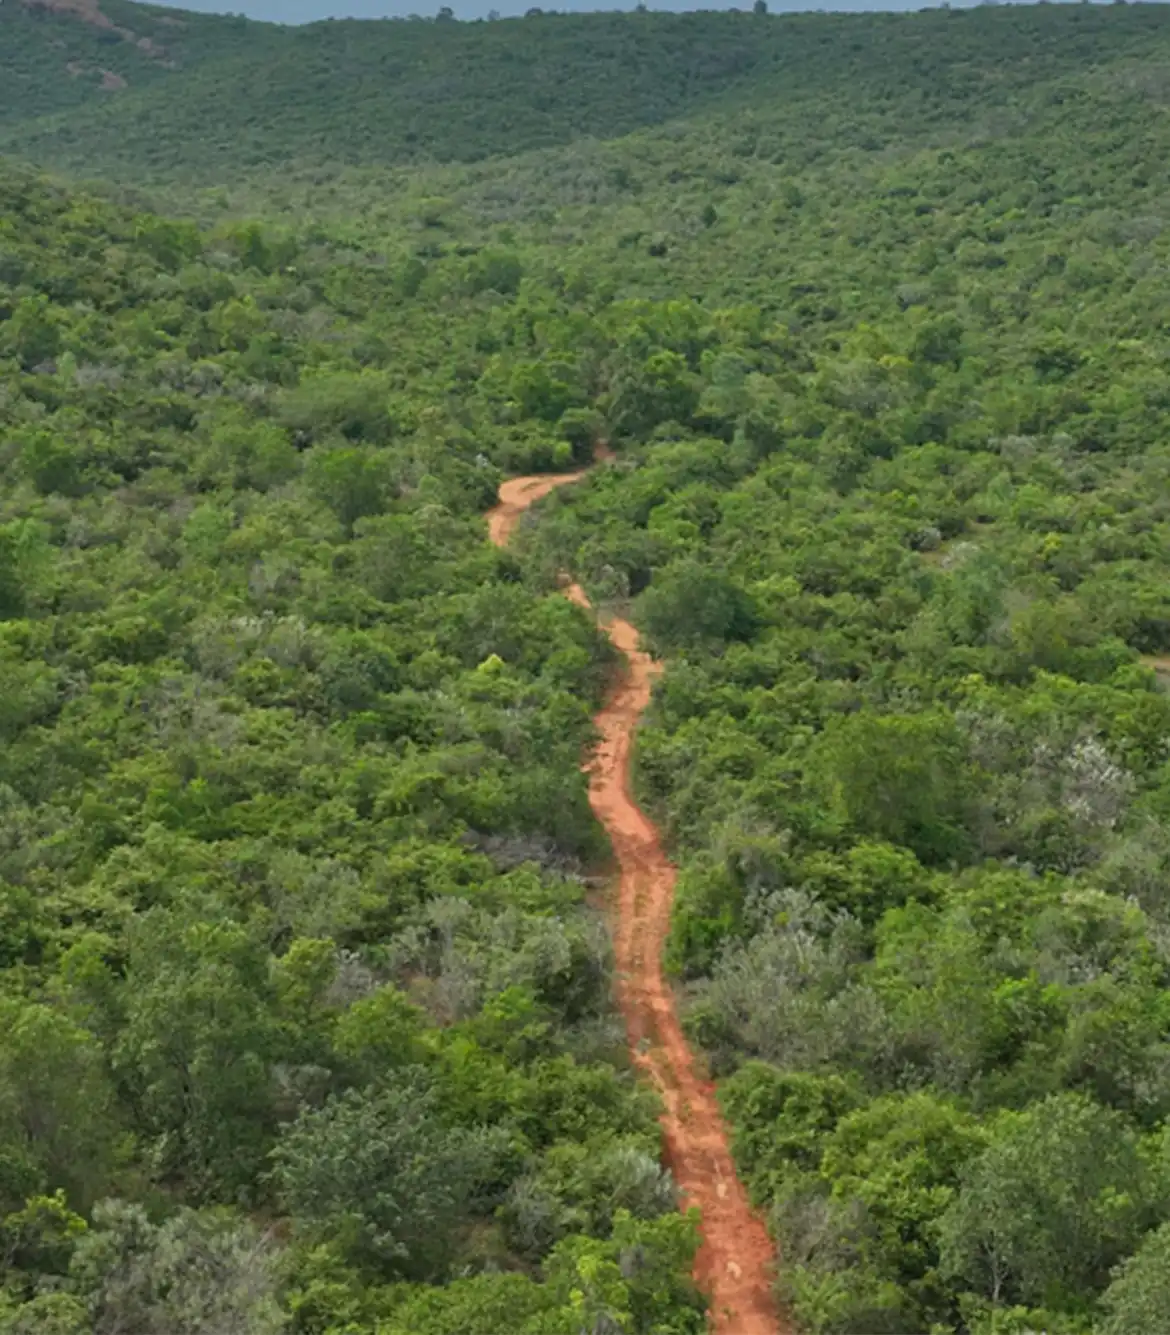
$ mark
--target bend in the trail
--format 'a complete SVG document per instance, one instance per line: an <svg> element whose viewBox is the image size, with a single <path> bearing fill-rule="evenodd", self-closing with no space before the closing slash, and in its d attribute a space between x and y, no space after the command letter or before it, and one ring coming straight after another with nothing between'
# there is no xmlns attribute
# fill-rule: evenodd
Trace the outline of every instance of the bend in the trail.
<svg viewBox="0 0 1170 1335"><path fill-rule="evenodd" d="M499 489L499 503L488 513L489 537L493 544L501 547L506 546L522 516L529 507L558 487L579 480L587 470L579 470L574 472L513 478L503 483Z"/></svg>
<svg viewBox="0 0 1170 1335"><path fill-rule="evenodd" d="M713 1085L699 1074L679 1020L673 994L662 973L662 953L670 922L676 875L656 829L634 800L630 787L631 749L640 717L649 703L657 666L638 646L638 632L628 621L613 618L604 628L625 659L625 669L595 720L601 740L588 762L591 807L611 839L619 870L614 932L618 998L635 1063L653 1079L665 1103L662 1121L667 1158L687 1205L701 1208L702 1238L694 1275L710 1298L712 1331L719 1335L779 1335L780 1322L771 1291L772 1247L763 1223L754 1215L735 1170ZM491 541L505 546L526 509L555 488L583 477L583 471L512 479L501 486L498 505L488 515ZM570 584L565 595L586 608L590 605L582 588Z"/></svg>

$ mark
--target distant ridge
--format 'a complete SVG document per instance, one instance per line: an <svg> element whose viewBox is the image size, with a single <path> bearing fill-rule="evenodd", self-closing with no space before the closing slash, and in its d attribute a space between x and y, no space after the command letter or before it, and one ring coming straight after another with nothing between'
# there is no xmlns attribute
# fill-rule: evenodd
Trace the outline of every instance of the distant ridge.
<svg viewBox="0 0 1170 1335"><path fill-rule="evenodd" d="M1170 55L1170 16L1164 6L1042 6L893 14L595 13L475 24L347 21L292 28L107 0L20 0L0 6L0 152L60 170L144 182L214 183L291 163L331 167L478 160L564 144L583 137L606 139L712 111L749 112L775 118L816 138L823 99L849 98L860 148L963 127L979 112L1025 109L1051 82Z"/></svg>

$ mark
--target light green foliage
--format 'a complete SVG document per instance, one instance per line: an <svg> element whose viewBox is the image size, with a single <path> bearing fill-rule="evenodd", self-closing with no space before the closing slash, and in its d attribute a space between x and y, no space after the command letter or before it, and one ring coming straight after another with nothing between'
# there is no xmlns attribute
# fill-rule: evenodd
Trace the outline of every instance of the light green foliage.
<svg viewBox="0 0 1170 1335"><path fill-rule="evenodd" d="M672 1178L660 1166L652 1150L657 1148L652 1141L646 1146L610 1137L596 1136L582 1144L565 1143L551 1148L535 1172L515 1182L499 1214L511 1243L522 1255L541 1256L556 1242L573 1233L610 1236L616 1212L624 1210L639 1218L656 1218L677 1208L677 1196Z"/></svg>
<svg viewBox="0 0 1170 1335"><path fill-rule="evenodd" d="M801 1321L815 1332L845 1329L898 1329L941 1307L946 1290L937 1243L938 1221L955 1197L965 1163L982 1148L985 1139L975 1117L927 1093L888 1095L866 1103L839 1078L781 1073L756 1062L745 1066L724 1086L725 1106L737 1125L735 1148L759 1197L773 1201L773 1221L788 1259L783 1284Z"/></svg>
<svg viewBox="0 0 1170 1335"><path fill-rule="evenodd" d="M201 1335L212 1330L239 1330L244 1335L278 1335L287 1325L277 1301L273 1241L227 1211L182 1211L161 1225L153 1224L141 1207L108 1201L95 1208L93 1225L78 1242L69 1268L69 1284L87 1306L95 1335L113 1335L121 1331L161 1328L178 1335Z"/></svg>
<svg viewBox="0 0 1170 1335"><path fill-rule="evenodd" d="M556 1335L572 1335L579 1330L609 1326L624 1335L700 1335L706 1324L701 1302L687 1276L697 1245L697 1213L669 1214L649 1223L637 1221L624 1211L617 1212L613 1236L608 1243L582 1237L567 1239L555 1248L546 1265L549 1285L564 1306L552 1328Z"/></svg>
<svg viewBox="0 0 1170 1335"><path fill-rule="evenodd" d="M84 1304L70 1293L45 1293L24 1302L16 1300L0 1290L0 1331L5 1335L94 1335Z"/></svg>
<svg viewBox="0 0 1170 1335"><path fill-rule="evenodd" d="M901 1279L920 1284L935 1284L933 1223L953 1197L964 1164L982 1145L976 1120L926 1093L886 1097L844 1116L826 1141L819 1169L836 1198L861 1202L875 1231L870 1245L879 1255L878 1267L898 1273Z"/></svg>
<svg viewBox="0 0 1170 1335"><path fill-rule="evenodd" d="M6 1216L0 1225L0 1234L3 1240L3 1259L6 1269L17 1269L34 1274L59 1273L68 1265L74 1244L87 1230L86 1220L67 1207L64 1190L59 1189L51 1196L35 1196L30 1198L22 1209Z"/></svg>
<svg viewBox="0 0 1170 1335"><path fill-rule="evenodd" d="M569 1238L554 1249L545 1266L547 1282L542 1285L518 1274L485 1275L456 1281L441 1289L402 1285L387 1289L384 1302L391 1312L377 1324L377 1335L463 1335L466 1331L490 1329L504 1335L578 1335L583 1331L604 1331L619 1335L698 1335L706 1328L701 1302L685 1275L692 1261L696 1244L695 1219L672 1213L652 1223L641 1222L619 1210L612 1239L607 1242L581 1237Z"/></svg>
<svg viewBox="0 0 1170 1335"><path fill-rule="evenodd" d="M499 1274L457 1280L442 1288L402 1288L393 1300L391 1315L377 1324L377 1335L460 1335L464 1331L480 1327L508 1335L535 1335L551 1328L556 1300L547 1288L520 1274Z"/></svg>
<svg viewBox="0 0 1170 1335"><path fill-rule="evenodd" d="M336 1020L332 1042L337 1053L352 1063L361 1076L354 1083L368 1085L387 1078L398 1068L409 1066L422 1055L422 1036L424 1017L402 992L392 986L385 986L369 997L354 1001Z"/></svg>
<svg viewBox="0 0 1170 1335"><path fill-rule="evenodd" d="M783 1072L760 1061L748 1061L720 1087L721 1102L736 1129L735 1154L753 1182L760 1182L764 1173L818 1168L827 1138L842 1117L856 1107L860 1096L840 1077Z"/></svg>

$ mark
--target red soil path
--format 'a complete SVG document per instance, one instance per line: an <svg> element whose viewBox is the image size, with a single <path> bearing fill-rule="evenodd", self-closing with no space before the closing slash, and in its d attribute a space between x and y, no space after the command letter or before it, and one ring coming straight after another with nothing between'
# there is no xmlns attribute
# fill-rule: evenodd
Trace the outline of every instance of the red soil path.
<svg viewBox="0 0 1170 1335"><path fill-rule="evenodd" d="M635 802L630 790L631 747L641 714L648 705L658 666L638 648L638 633L630 623L614 618L604 628L625 658L625 669L595 721L602 740L588 762L591 807L610 837L620 871L614 932L619 998L635 1063L653 1079L664 1101L663 1125L667 1161L681 1189L685 1205L701 1208L702 1238L694 1276L711 1300L711 1329L717 1335L779 1335L781 1324L771 1293L773 1251L765 1227L753 1213L736 1174L713 1086L700 1076L680 1024L672 991L662 975L662 951L669 927L677 873L663 850L658 832ZM496 545L505 546L527 508L554 489L584 476L580 472L511 479L500 488L498 506L488 514L490 538ZM590 605L580 586L569 585L565 595L585 608Z"/></svg>

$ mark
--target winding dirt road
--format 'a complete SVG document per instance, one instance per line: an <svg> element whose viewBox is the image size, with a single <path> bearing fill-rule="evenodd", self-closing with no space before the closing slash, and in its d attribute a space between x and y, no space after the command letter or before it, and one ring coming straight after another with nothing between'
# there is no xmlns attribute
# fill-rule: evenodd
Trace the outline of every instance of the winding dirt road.
<svg viewBox="0 0 1170 1335"><path fill-rule="evenodd" d="M602 740L588 762L591 807L610 837L620 872L614 929L618 997L635 1063L652 1077L665 1103L662 1119L668 1164L681 1188L684 1204L702 1209L702 1239L694 1276L711 1300L711 1328L715 1335L779 1335L781 1324L771 1293L773 1251L765 1228L752 1211L735 1170L713 1086L700 1077L677 1015L672 991L664 979L661 960L674 896L676 872L663 850L658 832L635 802L630 790L631 751L640 716L648 705L657 665L638 648L638 632L629 622L613 618L604 629L625 658L626 668L595 721ZM554 489L583 477L584 470L565 474L515 478L500 487L498 506L488 514L491 541L505 546L527 508ZM564 593L583 608L591 605L579 585L568 585Z"/></svg>

